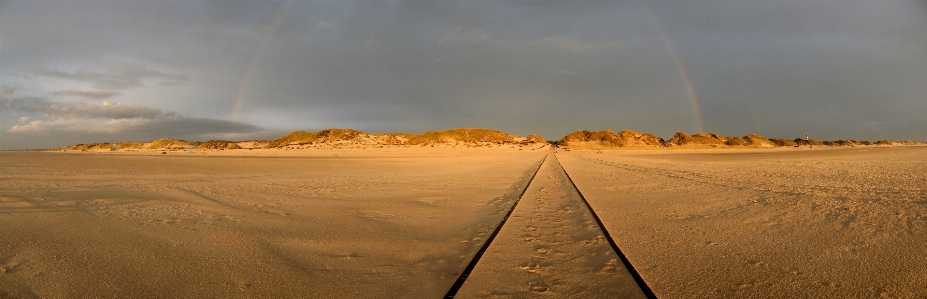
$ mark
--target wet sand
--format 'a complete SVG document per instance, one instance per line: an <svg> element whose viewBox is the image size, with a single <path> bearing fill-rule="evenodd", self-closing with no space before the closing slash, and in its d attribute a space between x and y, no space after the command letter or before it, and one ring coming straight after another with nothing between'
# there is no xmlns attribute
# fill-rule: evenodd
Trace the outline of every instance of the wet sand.
<svg viewBox="0 0 927 299"><path fill-rule="evenodd" d="M334 150L100 153L0 152L0 297L24 298L145 297L205 297L440 298L446 293L525 188L529 189L459 292L460 297L621 297L633 285L582 204L552 160L560 163L589 202L613 238L655 294L660 298L799 297L924 298L927 290L927 146L900 146L829 149L611 151L561 151L551 156L529 187L529 180L547 153L541 150L416 148Z"/></svg>

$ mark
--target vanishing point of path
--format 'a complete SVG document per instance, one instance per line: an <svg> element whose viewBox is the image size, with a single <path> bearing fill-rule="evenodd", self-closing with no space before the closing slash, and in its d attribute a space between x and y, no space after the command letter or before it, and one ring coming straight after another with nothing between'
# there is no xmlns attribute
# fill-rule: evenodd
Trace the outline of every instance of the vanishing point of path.
<svg viewBox="0 0 927 299"><path fill-rule="evenodd" d="M624 258L603 228L554 155L550 154L538 171L512 213L494 238L489 240L490 244L456 294L447 294L459 298L514 297L626 298L645 298L652 295L643 282L625 266Z"/></svg>

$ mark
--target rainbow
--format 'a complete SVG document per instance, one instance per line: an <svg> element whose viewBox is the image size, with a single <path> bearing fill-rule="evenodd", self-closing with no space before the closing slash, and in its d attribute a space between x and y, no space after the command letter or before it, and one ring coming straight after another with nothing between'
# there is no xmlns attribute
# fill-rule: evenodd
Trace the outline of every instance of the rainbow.
<svg viewBox="0 0 927 299"><path fill-rule="evenodd" d="M248 66L239 83L238 90L235 97L232 114L232 120L237 120L243 98L256 64L259 58L269 42L270 39L275 31L279 26L284 18L292 2L293 1L288 1L281 5L275 14L273 23L272 24L265 34L264 38L250 59Z"/></svg>
<svg viewBox="0 0 927 299"><path fill-rule="evenodd" d="M654 14L649 6L645 1L639 0L638 2L642 5L646 13L654 24L662 38L669 51L673 57L679 70L679 73L682 79L693 109L699 129L700 133L706 132L701 111L696 93L691 82L691 79L681 58L679 55L677 50L663 27L661 22Z"/></svg>

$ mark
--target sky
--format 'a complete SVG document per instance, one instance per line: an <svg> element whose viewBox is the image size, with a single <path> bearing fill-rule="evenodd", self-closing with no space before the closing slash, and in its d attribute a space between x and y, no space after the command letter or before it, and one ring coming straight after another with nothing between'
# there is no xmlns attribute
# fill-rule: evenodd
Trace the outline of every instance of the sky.
<svg viewBox="0 0 927 299"><path fill-rule="evenodd" d="M239 140L276 138L290 131L350 128L372 133L402 132L415 133L464 127L491 128L522 136L535 133L554 141L575 130L632 130L669 138L679 130L687 133L712 132L727 136L757 134L771 138L797 138L809 134L817 140L927 140L927 1L736 0L662 1L24 1L0 0L0 150L51 148L79 143L145 141L163 137L203 141L211 139Z"/></svg>

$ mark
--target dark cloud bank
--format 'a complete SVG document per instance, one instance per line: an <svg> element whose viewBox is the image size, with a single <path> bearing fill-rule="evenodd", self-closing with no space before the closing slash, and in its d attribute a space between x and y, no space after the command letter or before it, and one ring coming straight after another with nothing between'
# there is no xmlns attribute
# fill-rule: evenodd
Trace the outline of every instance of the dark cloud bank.
<svg viewBox="0 0 927 299"><path fill-rule="evenodd" d="M4 1L0 10L2 49L0 53L0 149L60 146L80 142L213 137L270 138L288 130L346 127L377 133L402 131L414 133L460 127L488 127L518 134L538 133L555 140L577 129L631 129L670 138L676 131L698 133L701 119L705 130L734 137L754 133L769 137L794 138L809 133L817 139L927 139L927 5L922 1L590 1L572 2L436 1L235 2L189 1L76 2ZM685 85L688 79L699 102L696 107Z"/></svg>

